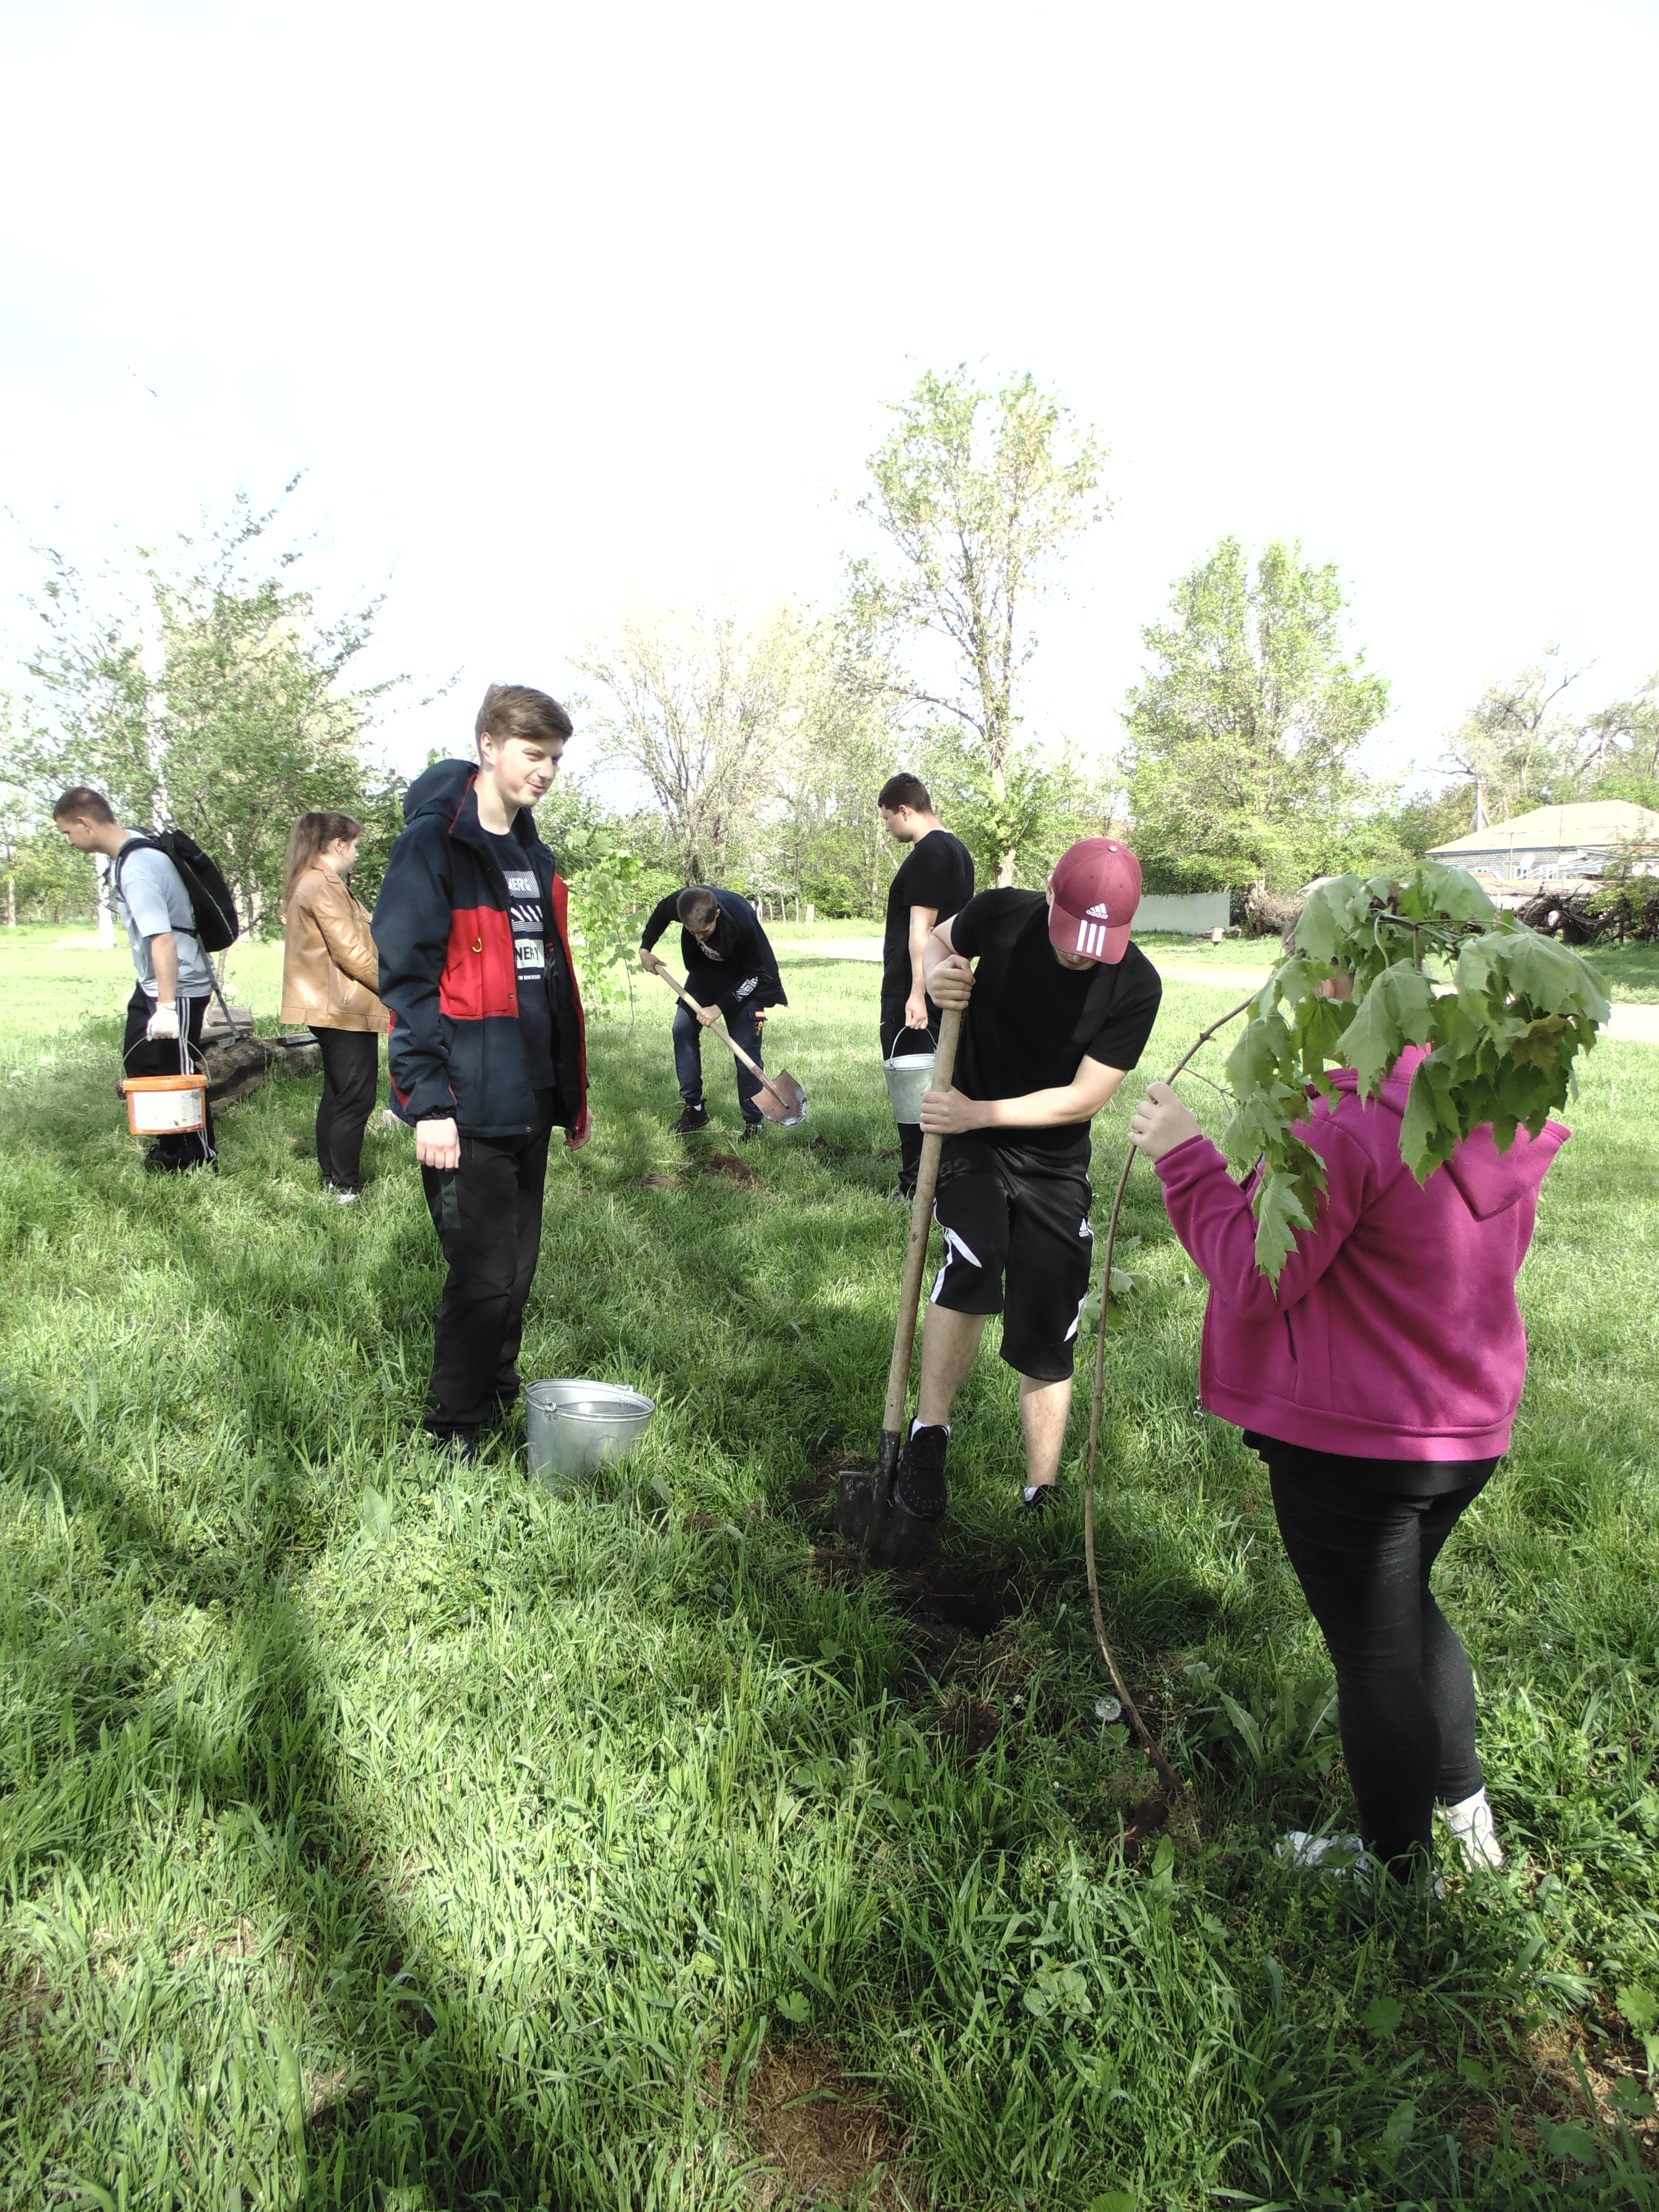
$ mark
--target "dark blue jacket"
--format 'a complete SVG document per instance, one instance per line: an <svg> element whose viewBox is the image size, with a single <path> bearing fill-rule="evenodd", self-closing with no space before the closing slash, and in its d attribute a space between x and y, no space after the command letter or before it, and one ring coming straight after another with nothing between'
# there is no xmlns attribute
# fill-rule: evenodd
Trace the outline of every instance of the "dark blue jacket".
<svg viewBox="0 0 1659 2212"><path fill-rule="evenodd" d="M751 906L738 893L707 884L717 901L721 912L709 939L703 943L682 927L681 957L687 974L686 989L702 1005L716 1005L730 1000L737 1006L763 1007L787 1003L773 949ZM677 917L675 908L680 892L672 892L659 903L647 920L641 935L641 949L650 951Z"/></svg>
<svg viewBox="0 0 1659 2212"><path fill-rule="evenodd" d="M387 1057L396 1109L409 1121L453 1115L460 1131L482 1137L528 1133L536 1125L536 1108L520 1032L514 933L506 882L477 815L473 764L451 759L433 765L410 785L403 799L407 827L392 848L373 920L381 999L392 1015ZM537 876L553 933L547 939L549 976L555 981L559 1070L568 1141L580 1141L588 1126L583 1015L568 945L568 890L527 810L520 810L510 828Z"/></svg>

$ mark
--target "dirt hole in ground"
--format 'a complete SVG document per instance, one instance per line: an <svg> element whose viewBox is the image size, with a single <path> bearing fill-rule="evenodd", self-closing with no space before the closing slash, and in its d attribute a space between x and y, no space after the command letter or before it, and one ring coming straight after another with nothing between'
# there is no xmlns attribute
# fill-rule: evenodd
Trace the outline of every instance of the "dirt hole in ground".
<svg viewBox="0 0 1659 2212"><path fill-rule="evenodd" d="M838 1162L849 1157L849 1147L832 1141L821 1134L811 1140L808 1148L823 1152L834 1160Z"/></svg>
<svg viewBox="0 0 1659 2212"><path fill-rule="evenodd" d="M939 1557L896 1577L898 1601L917 1623L926 1627L954 1629L978 1638L987 1638L1022 1609L1029 1600L1016 1575L1005 1569L977 1570L962 1561Z"/></svg>
<svg viewBox="0 0 1659 2212"><path fill-rule="evenodd" d="M956 1741L970 1756L976 1757L988 1747L1000 1731L1003 1717L994 1703L958 1690L947 1699L939 1715L939 1733Z"/></svg>
<svg viewBox="0 0 1659 2212"><path fill-rule="evenodd" d="M889 2178L902 2146L891 2121L862 2086L848 2081L833 2054L816 2045L793 2045L763 2051L750 2076L746 2094L746 2133L763 2165L754 2183L755 2201L767 2211L807 2203L839 2205L855 2195L872 2207L897 2209L903 2202Z"/></svg>

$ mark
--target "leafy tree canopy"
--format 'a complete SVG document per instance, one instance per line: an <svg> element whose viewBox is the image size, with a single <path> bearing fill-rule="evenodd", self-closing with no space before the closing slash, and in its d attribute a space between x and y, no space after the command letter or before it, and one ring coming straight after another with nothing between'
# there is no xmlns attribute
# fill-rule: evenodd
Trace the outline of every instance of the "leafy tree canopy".
<svg viewBox="0 0 1659 2212"><path fill-rule="evenodd" d="M1335 566L1304 563L1299 545L1270 543L1253 567L1238 539L1228 538L1175 586L1170 618L1141 632L1156 663L1126 702L1131 742L1128 778L1135 846L1152 883L1170 889L1233 886L1250 881L1282 887L1387 854L1394 836L1354 763L1358 745L1387 712L1388 682L1364 667L1363 652L1346 650L1343 594Z"/></svg>
<svg viewBox="0 0 1659 2212"><path fill-rule="evenodd" d="M240 495L226 519L160 551L136 548L129 574L88 580L54 548L39 548L46 574L33 610L38 625L27 668L33 682L27 773L37 791L82 781L106 792L120 818L139 826L177 825L188 830L221 862L249 931L276 927L285 842L295 818L309 808L327 807L366 815L376 781L364 750L372 705L392 684L351 690L346 673L368 641L378 599L328 622L292 575L301 554L270 543L279 508L259 514Z"/></svg>

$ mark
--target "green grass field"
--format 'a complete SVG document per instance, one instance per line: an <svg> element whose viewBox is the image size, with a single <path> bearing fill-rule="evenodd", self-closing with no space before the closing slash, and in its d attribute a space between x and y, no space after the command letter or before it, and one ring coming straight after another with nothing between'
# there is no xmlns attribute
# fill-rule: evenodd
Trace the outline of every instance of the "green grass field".
<svg viewBox="0 0 1659 2212"><path fill-rule="evenodd" d="M1478 1664L1485 1753L1510 1867L1409 1905L1279 1867L1270 1847L1285 1827L1346 1818L1322 1650L1279 1549L1258 1462L1193 1403L1201 1292L1142 1168L1130 1182L1126 1262L1144 1278L1109 1346L1103 1595L1129 1675L1195 1795L1196 1819L1129 1858L1118 1838L1148 1771L1096 1708L1109 1688L1088 1625L1076 1461L1057 1515L1020 1517L1013 1376L987 1355L958 1401L949 1546L927 1576L861 1579L829 1523L826 1469L875 1443L903 1235L874 1059L875 969L799 952L768 1050L808 1085L811 1121L746 1151L747 1186L674 1143L667 1001L594 1025L595 1142L554 1164L525 1370L627 1379L660 1403L641 1451L580 1497L554 1498L526 1480L514 1438L458 1471L414 1440L441 1270L405 1136L374 1130L361 1206L325 1204L306 1146L316 1085L284 1077L222 1118L218 1178L146 1179L112 1092L123 958L55 952L23 932L0 950L0 1020L8 1038L0 1173L0 1574L5 1716L0 1739L0 2202L109 2208L903 2206L1087 2208L1658 2206L1644 1993L1659 1991L1659 1546L1653 1404L1659 1387L1659 1048L1606 1044L1589 1060L1522 1283L1534 1366L1512 1457L1451 1546L1439 1585ZM1218 982L1171 986L1139 1087L1230 1001ZM234 956L234 994L275 1015L274 950ZM737 1133L731 1078L711 1060L712 1152ZM1116 1173L1127 1099L1097 1127L1097 1188Z"/></svg>

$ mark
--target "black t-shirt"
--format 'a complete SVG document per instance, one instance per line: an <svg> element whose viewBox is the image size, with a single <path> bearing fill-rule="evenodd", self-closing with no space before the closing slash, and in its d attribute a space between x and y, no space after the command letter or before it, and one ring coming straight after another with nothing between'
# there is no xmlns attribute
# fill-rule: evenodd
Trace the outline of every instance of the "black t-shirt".
<svg viewBox="0 0 1659 2212"><path fill-rule="evenodd" d="M944 922L957 914L974 896L975 869L972 856L961 841L943 829L928 832L913 844L889 887L884 936L882 998L884 1006L902 1006L908 999L912 981L908 942L910 908L918 906L936 908L936 922Z"/></svg>
<svg viewBox="0 0 1659 2212"><path fill-rule="evenodd" d="M978 960L975 988L963 1023L953 1078L954 1088L968 1097L984 1100L1017 1097L1073 1083L1084 1057L1126 1071L1137 1066L1158 1016L1162 985L1157 969L1132 942L1121 963L1072 969L1061 965L1048 936L1047 900L1042 892L998 888L974 896L951 922L951 940L958 954ZM1088 1125L1071 1124L1051 1127L1009 1129L1008 1141L1042 1151L1088 1152ZM997 1140L1006 1133L992 1130L975 1133Z"/></svg>
<svg viewBox="0 0 1659 2212"><path fill-rule="evenodd" d="M558 1035L553 935L540 884L528 855L513 836L486 833L501 870L507 891L514 942L518 1016L529 1082L536 1091L557 1086Z"/></svg>

